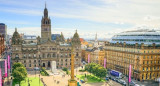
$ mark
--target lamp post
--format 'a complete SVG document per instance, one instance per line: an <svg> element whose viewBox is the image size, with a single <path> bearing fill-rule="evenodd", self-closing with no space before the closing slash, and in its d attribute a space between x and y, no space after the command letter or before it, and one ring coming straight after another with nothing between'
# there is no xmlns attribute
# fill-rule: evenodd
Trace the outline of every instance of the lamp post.
<svg viewBox="0 0 160 86"><path fill-rule="evenodd" d="M40 73L39 75L39 86L40 86Z"/></svg>
<svg viewBox="0 0 160 86"><path fill-rule="evenodd" d="M39 86L40 86L40 77L41 65L41 58L39 54Z"/></svg>

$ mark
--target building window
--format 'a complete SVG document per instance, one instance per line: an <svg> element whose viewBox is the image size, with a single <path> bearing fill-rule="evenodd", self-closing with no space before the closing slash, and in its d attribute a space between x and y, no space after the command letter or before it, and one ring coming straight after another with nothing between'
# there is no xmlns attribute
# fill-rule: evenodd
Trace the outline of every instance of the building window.
<svg viewBox="0 0 160 86"><path fill-rule="evenodd" d="M76 56L79 56L78 52L77 51Z"/></svg>
<svg viewBox="0 0 160 86"><path fill-rule="evenodd" d="M145 56L142 58L145 59Z"/></svg>
<svg viewBox="0 0 160 86"><path fill-rule="evenodd" d="M65 55L67 58L67 53Z"/></svg>
<svg viewBox="0 0 160 86"><path fill-rule="evenodd" d="M156 67L154 67L154 70L156 70Z"/></svg>
<svg viewBox="0 0 160 86"><path fill-rule="evenodd" d="M36 62L36 60L33 61Z"/></svg>
<svg viewBox="0 0 160 86"><path fill-rule="evenodd" d="M26 61L23 62L26 63Z"/></svg>
<svg viewBox="0 0 160 86"><path fill-rule="evenodd" d="M144 68L143 66L143 70L144 72Z"/></svg>
<svg viewBox="0 0 160 86"><path fill-rule="evenodd" d="M24 55L24 59L26 57L25 53Z"/></svg>
<svg viewBox="0 0 160 86"><path fill-rule="evenodd" d="M31 57L30 53L29 56L30 57Z"/></svg>
<svg viewBox="0 0 160 86"><path fill-rule="evenodd" d="M148 67L146 69L148 72Z"/></svg>
<svg viewBox="0 0 160 86"><path fill-rule="evenodd" d="M147 64L149 64L149 61L147 61Z"/></svg>
<svg viewBox="0 0 160 86"><path fill-rule="evenodd" d="M34 57L36 57L36 54L34 54Z"/></svg>
<svg viewBox="0 0 160 86"><path fill-rule="evenodd" d="M45 58L45 54L41 55L44 57L42 58Z"/></svg>
<svg viewBox="0 0 160 86"><path fill-rule="evenodd" d="M36 64L33 66L36 67Z"/></svg>
<svg viewBox="0 0 160 86"><path fill-rule="evenodd" d="M29 64L29 67L31 67L31 64Z"/></svg>
<svg viewBox="0 0 160 86"><path fill-rule="evenodd" d="M31 60L28 61L31 63Z"/></svg>

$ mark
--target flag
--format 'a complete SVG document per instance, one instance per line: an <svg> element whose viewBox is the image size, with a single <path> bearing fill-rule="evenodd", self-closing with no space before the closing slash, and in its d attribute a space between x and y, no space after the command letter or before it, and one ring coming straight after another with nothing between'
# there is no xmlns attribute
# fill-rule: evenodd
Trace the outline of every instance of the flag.
<svg viewBox="0 0 160 86"><path fill-rule="evenodd" d="M5 77L7 77L7 60L5 60Z"/></svg>
<svg viewBox="0 0 160 86"><path fill-rule="evenodd" d="M2 86L2 72L0 67L0 86Z"/></svg>
<svg viewBox="0 0 160 86"><path fill-rule="evenodd" d="M10 69L10 56L8 54L8 69Z"/></svg>
<svg viewBox="0 0 160 86"><path fill-rule="evenodd" d="M90 54L88 54L88 63L90 63Z"/></svg>
<svg viewBox="0 0 160 86"><path fill-rule="evenodd" d="M129 84L131 81L131 65L130 63L129 70Z"/></svg>
<svg viewBox="0 0 160 86"><path fill-rule="evenodd" d="M106 58L104 58L104 68L106 68Z"/></svg>

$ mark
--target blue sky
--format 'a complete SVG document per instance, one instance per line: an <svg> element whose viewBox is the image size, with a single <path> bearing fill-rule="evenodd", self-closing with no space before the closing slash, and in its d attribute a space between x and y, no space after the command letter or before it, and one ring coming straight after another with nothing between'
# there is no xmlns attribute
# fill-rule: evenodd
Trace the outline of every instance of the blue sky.
<svg viewBox="0 0 160 86"><path fill-rule="evenodd" d="M160 22L160 11L158 11L160 7L160 1L158 0L151 1L147 0L94 0L46 0L47 6L51 20L52 24L52 33L58 33L63 32L64 36L67 38L73 36L74 33L77 28L80 37L85 38L94 38L94 37L96 33L98 34L98 38L104 39L112 37L115 34L123 31L130 30L134 29L138 27L159 28ZM11 34L14 32L14 28L17 27L19 32L22 33L36 35L40 35L41 23L41 19L43 15L43 11L45 6L45 0L0 0L0 22L6 24L8 28L8 33Z"/></svg>

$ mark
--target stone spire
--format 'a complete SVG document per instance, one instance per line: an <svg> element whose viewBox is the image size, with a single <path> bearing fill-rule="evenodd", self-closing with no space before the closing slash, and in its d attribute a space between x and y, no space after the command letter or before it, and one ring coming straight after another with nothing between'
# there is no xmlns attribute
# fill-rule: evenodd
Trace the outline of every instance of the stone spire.
<svg viewBox="0 0 160 86"><path fill-rule="evenodd" d="M46 6L46 1L45 4L44 15L45 18L48 18L48 10Z"/></svg>
<svg viewBox="0 0 160 86"><path fill-rule="evenodd" d="M61 31L60 40L61 42L65 42L65 39L62 32Z"/></svg>
<svg viewBox="0 0 160 86"><path fill-rule="evenodd" d="M46 7L46 0L45 2L45 9Z"/></svg>
<svg viewBox="0 0 160 86"><path fill-rule="evenodd" d="M96 32L95 41L96 43L97 41L97 34Z"/></svg>

